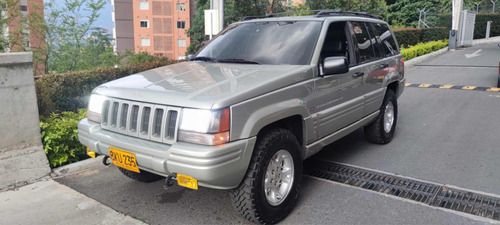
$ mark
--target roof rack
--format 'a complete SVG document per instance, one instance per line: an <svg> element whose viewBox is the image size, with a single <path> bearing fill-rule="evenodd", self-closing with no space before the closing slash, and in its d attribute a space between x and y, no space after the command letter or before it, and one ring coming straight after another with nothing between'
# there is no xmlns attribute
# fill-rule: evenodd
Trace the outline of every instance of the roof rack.
<svg viewBox="0 0 500 225"><path fill-rule="evenodd" d="M314 10L296 11L292 11L277 13L273 13L268 15L260 16L248 16L241 19L241 21L266 18L285 16L289 15L298 14L312 13L311 15L318 17L339 16L343 16L347 15L352 16L359 16L371 18L380 19L376 16L372 15L365 12L359 12L343 11L339 9L335 9L333 10Z"/></svg>
<svg viewBox="0 0 500 225"><path fill-rule="evenodd" d="M317 13L316 16L318 17L327 16L346 15L359 16L377 19L379 19L377 16L370 14L366 12L357 12L347 11L343 11L339 9L334 9L336 10L323 10Z"/></svg>

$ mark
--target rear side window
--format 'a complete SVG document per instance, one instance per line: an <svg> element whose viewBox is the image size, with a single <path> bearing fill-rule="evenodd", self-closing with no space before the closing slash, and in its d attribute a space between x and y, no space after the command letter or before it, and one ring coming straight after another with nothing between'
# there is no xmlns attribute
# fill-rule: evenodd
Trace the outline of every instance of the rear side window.
<svg viewBox="0 0 500 225"><path fill-rule="evenodd" d="M357 43L354 43L357 45L358 51L359 52L357 58L358 63L362 63L376 59L376 56L373 47L374 42L371 40L369 35L368 30L364 22L358 22L352 21L354 22L351 22L354 35L356 39Z"/></svg>
<svg viewBox="0 0 500 225"><path fill-rule="evenodd" d="M382 54L383 52L387 56L397 55L399 53L398 50L395 39L388 26L388 25L381 23L374 23L373 25L375 30L376 36L376 37L382 48Z"/></svg>

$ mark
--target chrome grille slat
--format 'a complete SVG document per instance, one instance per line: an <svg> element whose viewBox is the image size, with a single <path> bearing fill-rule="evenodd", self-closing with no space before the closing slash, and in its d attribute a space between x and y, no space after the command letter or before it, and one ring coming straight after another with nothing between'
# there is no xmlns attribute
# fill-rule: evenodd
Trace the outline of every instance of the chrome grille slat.
<svg viewBox="0 0 500 225"><path fill-rule="evenodd" d="M179 113L181 108L143 103L125 100L113 99L112 98L105 101L102 113L101 127L104 129L143 139L170 144L176 142L179 120Z"/></svg>
<svg viewBox="0 0 500 225"><path fill-rule="evenodd" d="M108 115L110 104L110 100L106 100L104 104L102 115L102 118L101 123L105 126L107 126L109 119Z"/></svg>
<svg viewBox="0 0 500 225"><path fill-rule="evenodd" d="M127 129L127 133L128 135L137 137L138 135L138 123L139 119L140 105L136 104L132 104L130 116L128 120L129 126Z"/></svg>
<svg viewBox="0 0 500 225"><path fill-rule="evenodd" d="M176 111L170 111L169 114L169 121L167 125L167 134L166 134L168 138L174 138L175 134L175 127L178 114L178 112Z"/></svg>
<svg viewBox="0 0 500 225"><path fill-rule="evenodd" d="M161 128L162 122L164 115L164 110L160 108L155 108L154 113L154 120L153 124L152 135L156 137L161 137Z"/></svg>
<svg viewBox="0 0 500 225"><path fill-rule="evenodd" d="M119 128L121 132L125 132L126 134L127 126L127 119L129 111L129 104L127 103L123 103L121 106L120 113Z"/></svg>
<svg viewBox="0 0 500 225"><path fill-rule="evenodd" d="M118 115L118 111L120 104L119 102L113 102L111 110L111 117L110 126L112 127L116 127L117 122L118 118L117 119Z"/></svg>

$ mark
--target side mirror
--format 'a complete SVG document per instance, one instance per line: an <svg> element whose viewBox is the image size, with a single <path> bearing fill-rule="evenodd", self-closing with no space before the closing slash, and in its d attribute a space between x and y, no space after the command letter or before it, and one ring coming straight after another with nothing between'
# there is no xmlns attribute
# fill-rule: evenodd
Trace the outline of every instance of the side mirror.
<svg viewBox="0 0 500 225"><path fill-rule="evenodd" d="M191 60L193 57L192 53L191 55L190 53L188 56L187 54L186 61L191 61Z"/></svg>
<svg viewBox="0 0 500 225"><path fill-rule="evenodd" d="M330 75L347 73L349 71L349 67L348 62L346 57L328 57L324 59L323 64L323 71L324 75Z"/></svg>

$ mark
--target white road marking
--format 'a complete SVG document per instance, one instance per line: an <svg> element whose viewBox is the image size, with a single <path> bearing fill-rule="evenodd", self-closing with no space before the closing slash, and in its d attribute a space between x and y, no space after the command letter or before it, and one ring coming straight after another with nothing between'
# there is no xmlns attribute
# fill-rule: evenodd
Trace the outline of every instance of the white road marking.
<svg viewBox="0 0 500 225"><path fill-rule="evenodd" d="M481 55L479 53L483 50L481 49L480 49L475 52L471 54L465 54L465 56L467 59L479 56Z"/></svg>

